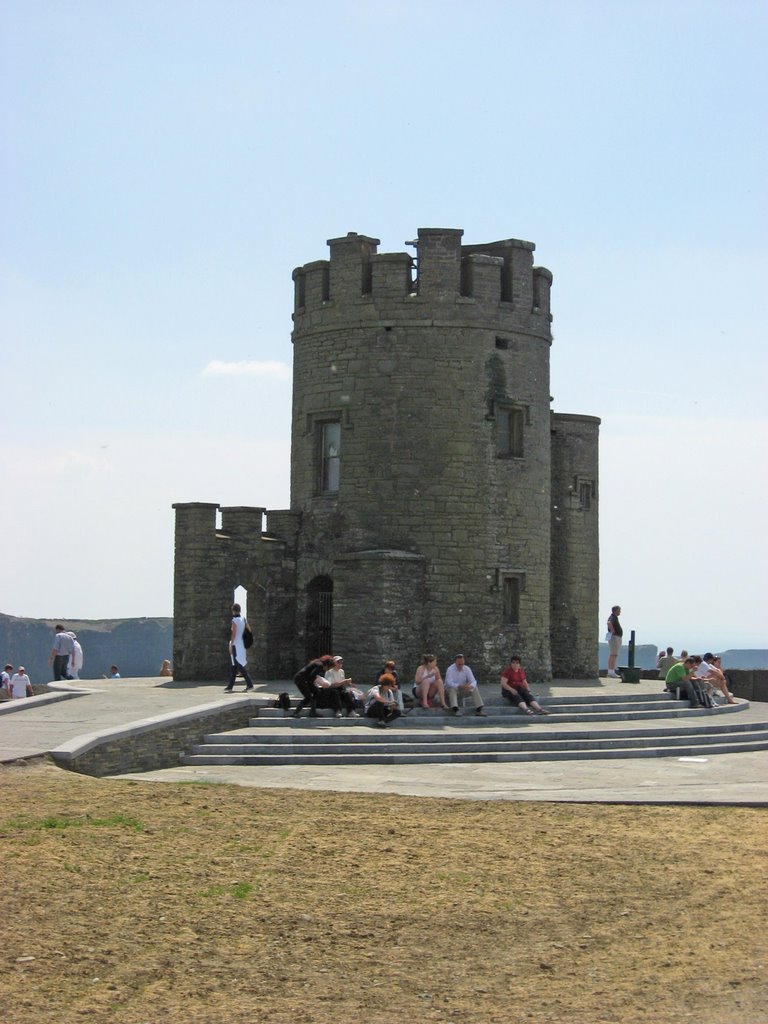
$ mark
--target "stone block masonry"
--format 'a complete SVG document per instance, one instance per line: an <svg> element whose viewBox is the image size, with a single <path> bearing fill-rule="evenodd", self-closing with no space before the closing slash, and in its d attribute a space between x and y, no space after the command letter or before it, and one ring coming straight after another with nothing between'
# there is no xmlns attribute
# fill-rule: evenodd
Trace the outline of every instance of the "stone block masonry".
<svg viewBox="0 0 768 1024"><path fill-rule="evenodd" d="M316 654L343 652L353 676L369 680L386 657L394 657L409 681L422 653L433 650L443 663L460 649L484 681L495 681L511 652L519 653L534 681L558 675L593 677L597 674L598 420L589 416L553 415L550 409L551 272L533 265L533 243L513 239L464 246L459 229L422 228L414 245L416 253L378 254L378 239L353 233L329 241L330 259L311 262L295 271L294 354L290 521L268 512L266 531L242 510L235 527L215 529L216 506L178 505L177 509L175 666L189 679L206 677L205 655L195 651L195 635L213 639L238 583L249 591L248 619L258 632L253 669L275 677L277 664L294 669Z"/></svg>

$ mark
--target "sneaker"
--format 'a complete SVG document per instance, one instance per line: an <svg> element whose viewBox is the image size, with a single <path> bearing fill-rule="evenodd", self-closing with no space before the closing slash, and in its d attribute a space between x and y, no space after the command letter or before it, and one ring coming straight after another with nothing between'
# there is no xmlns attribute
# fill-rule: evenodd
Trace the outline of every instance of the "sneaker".
<svg viewBox="0 0 768 1024"><path fill-rule="evenodd" d="M619 679L622 677L617 673L613 671L608 671L607 676L608 678Z"/></svg>
<svg viewBox="0 0 768 1024"><path fill-rule="evenodd" d="M460 710L457 706L451 708L451 713L454 715L459 715L461 714Z"/></svg>
<svg viewBox="0 0 768 1024"><path fill-rule="evenodd" d="M243 692L248 692L254 689L254 687L253 685L249 685L245 687L245 691Z"/></svg>
<svg viewBox="0 0 768 1024"><path fill-rule="evenodd" d="M480 716L487 717L487 713L484 708L485 707L480 706L482 707L477 708L475 712L475 716Z"/></svg>
<svg viewBox="0 0 768 1024"><path fill-rule="evenodd" d="M339 719L341 719L343 716L341 711L336 711L334 714L334 718Z"/></svg>
<svg viewBox="0 0 768 1024"><path fill-rule="evenodd" d="M359 713L355 711L350 711L347 717L352 718L358 718L360 717Z"/></svg>
<svg viewBox="0 0 768 1024"><path fill-rule="evenodd" d="M233 688L231 687L225 687L223 692L227 693L231 693L233 692Z"/></svg>

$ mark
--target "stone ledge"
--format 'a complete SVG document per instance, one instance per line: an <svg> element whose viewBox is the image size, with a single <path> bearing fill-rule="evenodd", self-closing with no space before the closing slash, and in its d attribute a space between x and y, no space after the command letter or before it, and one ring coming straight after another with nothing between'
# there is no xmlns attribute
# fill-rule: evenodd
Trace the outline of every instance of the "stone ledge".
<svg viewBox="0 0 768 1024"><path fill-rule="evenodd" d="M0 704L0 715L5 715L22 711L33 708L55 703L83 695L83 691L74 691L70 692L45 692L36 694L32 697L14 700L8 700Z"/></svg>
<svg viewBox="0 0 768 1024"><path fill-rule="evenodd" d="M201 741L205 734L212 731L235 729L248 724L251 718L258 714L258 705L250 697L235 700L217 701L180 712L172 712L97 733L85 734L50 751L50 756L62 768L80 773L97 776L148 771L178 766L182 751L190 745Z"/></svg>

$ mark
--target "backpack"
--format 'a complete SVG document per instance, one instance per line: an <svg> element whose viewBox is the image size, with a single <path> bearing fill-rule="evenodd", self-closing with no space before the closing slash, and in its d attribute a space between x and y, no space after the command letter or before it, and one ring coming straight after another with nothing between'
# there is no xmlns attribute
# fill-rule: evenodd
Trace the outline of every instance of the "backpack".
<svg viewBox="0 0 768 1024"><path fill-rule="evenodd" d="M291 708L291 699L288 692L281 692L276 699L274 703L274 707L280 708L284 711L289 711Z"/></svg>
<svg viewBox="0 0 768 1024"><path fill-rule="evenodd" d="M246 621L242 637L244 649L248 649L253 646L254 640L253 634L247 622Z"/></svg>

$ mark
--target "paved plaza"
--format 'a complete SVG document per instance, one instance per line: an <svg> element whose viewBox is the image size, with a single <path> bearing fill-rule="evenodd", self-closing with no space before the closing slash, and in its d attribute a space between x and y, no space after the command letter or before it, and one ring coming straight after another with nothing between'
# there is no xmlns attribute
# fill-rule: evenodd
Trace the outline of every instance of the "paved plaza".
<svg viewBox="0 0 768 1024"><path fill-rule="evenodd" d="M322 767L293 765L262 767L232 766L179 767L123 776L147 781L229 783L254 787L291 788L487 800L768 805L768 751L703 756L470 764L367 765ZM95 737L161 716L186 715L197 706L223 705L241 697L224 695L223 683L183 684L155 678L87 681L39 697L0 706L0 763L34 759L84 737ZM635 686L601 678L592 683L561 681L535 688L542 698L575 694L616 694L661 692L658 681L643 681ZM261 700L291 686L282 681L258 683L253 696ZM740 714L755 722L768 722L768 705L754 703ZM496 687L482 687L489 695Z"/></svg>

